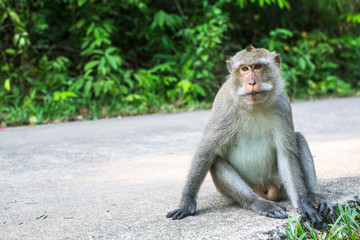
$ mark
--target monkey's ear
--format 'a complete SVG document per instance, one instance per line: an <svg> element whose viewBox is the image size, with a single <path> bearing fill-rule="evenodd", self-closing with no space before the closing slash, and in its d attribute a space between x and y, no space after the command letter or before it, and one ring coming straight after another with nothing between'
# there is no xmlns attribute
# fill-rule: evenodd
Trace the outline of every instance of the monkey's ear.
<svg viewBox="0 0 360 240"><path fill-rule="evenodd" d="M249 52L250 52L255 49L253 45L251 44L247 46L246 51Z"/></svg>
<svg viewBox="0 0 360 240"><path fill-rule="evenodd" d="M274 59L278 67L280 67L281 60L280 55L281 54L277 54Z"/></svg>
<svg viewBox="0 0 360 240"><path fill-rule="evenodd" d="M227 67L229 72L231 72L231 64L230 60L227 60L226 63Z"/></svg>

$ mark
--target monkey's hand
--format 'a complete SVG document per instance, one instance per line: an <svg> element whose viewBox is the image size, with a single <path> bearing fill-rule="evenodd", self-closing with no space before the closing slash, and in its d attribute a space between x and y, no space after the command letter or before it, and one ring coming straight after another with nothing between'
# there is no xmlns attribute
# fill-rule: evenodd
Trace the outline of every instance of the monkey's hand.
<svg viewBox="0 0 360 240"><path fill-rule="evenodd" d="M286 208L280 204L272 201L266 200L261 198L257 198L249 207L250 209L262 215L263 215L274 218L287 218L288 216L288 214L286 212Z"/></svg>
<svg viewBox="0 0 360 240"><path fill-rule="evenodd" d="M318 212L323 216L330 216L332 213L333 206L332 205L327 199L320 195L316 194L313 197L314 200L317 206Z"/></svg>
<svg viewBox="0 0 360 240"><path fill-rule="evenodd" d="M195 215L196 209L196 201L195 199L183 204L182 203L179 209L176 209L170 212L166 215L167 218L171 218L174 220L182 219L190 215Z"/></svg>
<svg viewBox="0 0 360 240"><path fill-rule="evenodd" d="M316 228L321 225L322 219L321 214L317 211L318 207L315 201L313 201L309 199L306 200L301 202L301 203L297 210L301 215L304 218L310 220L310 221L313 225Z"/></svg>

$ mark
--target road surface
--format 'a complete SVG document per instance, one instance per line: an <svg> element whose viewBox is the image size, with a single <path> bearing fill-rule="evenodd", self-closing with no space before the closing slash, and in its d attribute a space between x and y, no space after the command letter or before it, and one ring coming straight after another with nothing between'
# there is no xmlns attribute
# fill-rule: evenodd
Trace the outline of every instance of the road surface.
<svg viewBox="0 0 360 240"><path fill-rule="evenodd" d="M199 192L197 214L179 221L174 221L164 218L167 212L177 207L192 156L203 128L209 115L209 111L197 111L188 113L160 114L113 119L77 122L27 127L8 128L0 131L0 239L258 239L263 239L270 236L263 233L271 230L282 229L288 220L271 219L240 208L222 197L216 190L208 175ZM311 102L300 102L292 104L296 131L302 132L308 140L313 154L321 189L333 203L344 202L360 194L360 98L343 98L345 99L322 100ZM288 202L283 202L291 214L296 212Z"/></svg>

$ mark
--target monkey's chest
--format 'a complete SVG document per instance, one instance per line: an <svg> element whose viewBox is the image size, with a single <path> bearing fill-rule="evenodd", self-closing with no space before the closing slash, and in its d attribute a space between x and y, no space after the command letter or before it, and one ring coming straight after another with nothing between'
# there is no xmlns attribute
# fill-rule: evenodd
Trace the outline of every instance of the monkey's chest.
<svg viewBox="0 0 360 240"><path fill-rule="evenodd" d="M247 183L251 185L271 180L275 182L278 177L277 170L275 146L271 129L267 129L263 127L263 130L253 129L249 131L242 132L235 140L228 153L228 160L232 166Z"/></svg>

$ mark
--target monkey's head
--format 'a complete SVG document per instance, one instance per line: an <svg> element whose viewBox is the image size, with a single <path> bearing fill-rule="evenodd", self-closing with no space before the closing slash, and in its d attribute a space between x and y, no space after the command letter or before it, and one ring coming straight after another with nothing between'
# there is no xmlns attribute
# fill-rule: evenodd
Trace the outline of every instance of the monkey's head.
<svg viewBox="0 0 360 240"><path fill-rule="evenodd" d="M232 94L235 98L248 105L252 105L272 101L279 91L283 89L283 81L280 72L280 54L275 53L262 48L255 48L251 45L239 52L227 61L227 66L230 73L229 79L231 86Z"/></svg>

